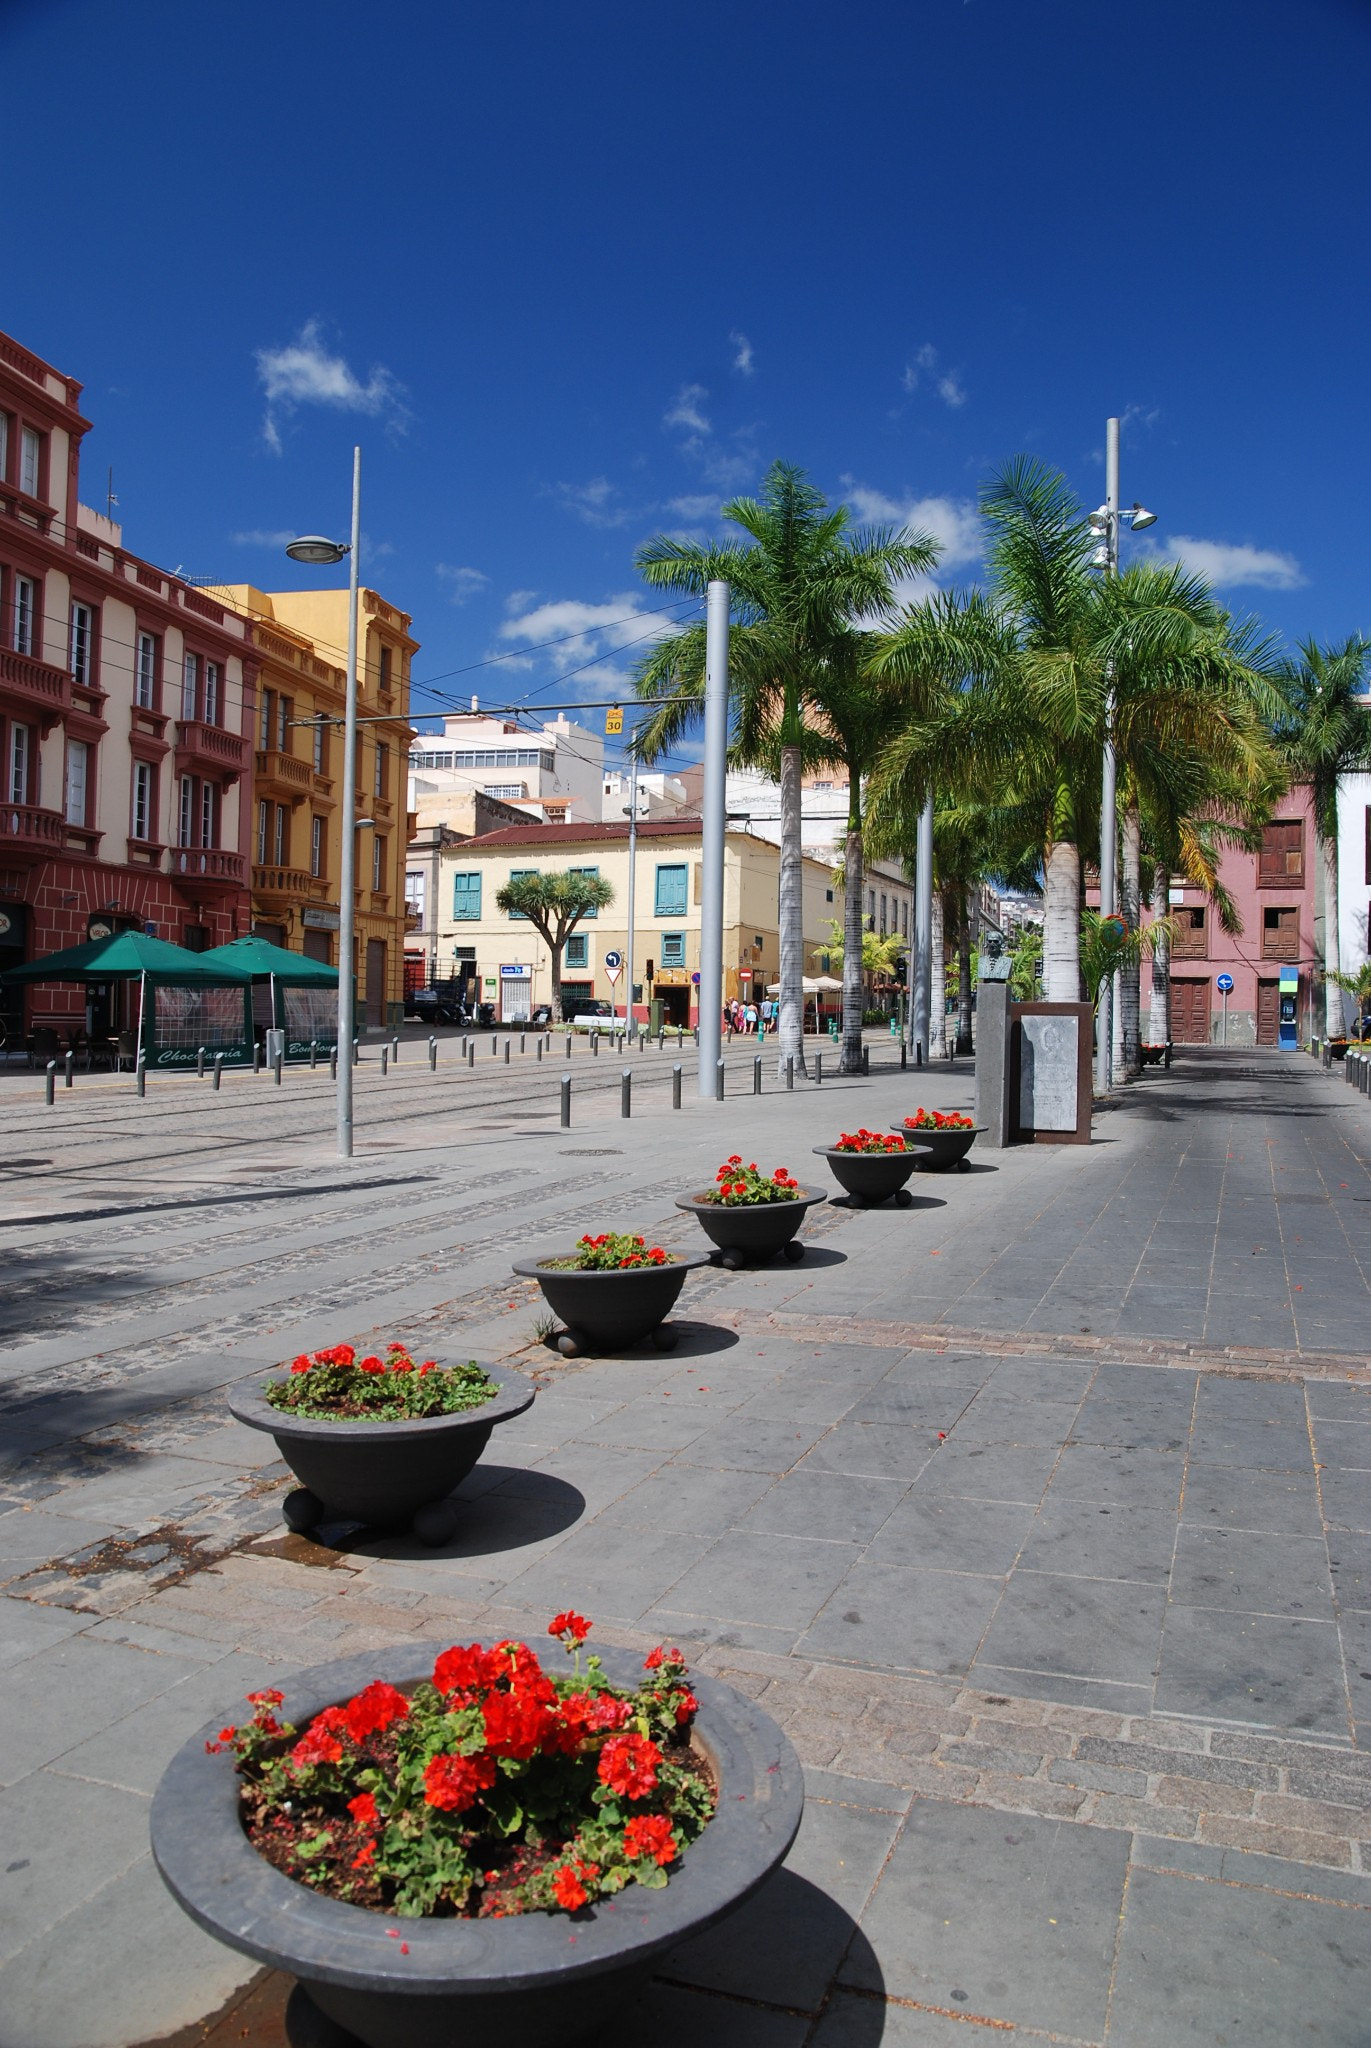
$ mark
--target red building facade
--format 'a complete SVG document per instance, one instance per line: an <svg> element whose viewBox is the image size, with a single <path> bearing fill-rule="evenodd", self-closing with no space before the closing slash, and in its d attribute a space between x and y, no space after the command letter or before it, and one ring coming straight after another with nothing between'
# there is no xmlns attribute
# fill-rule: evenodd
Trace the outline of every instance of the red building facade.
<svg viewBox="0 0 1371 2048"><path fill-rule="evenodd" d="M251 739L257 660L243 618L123 548L120 527L80 503L79 454L90 423L79 412L80 384L0 334L0 970L114 929L135 927L201 951L248 930ZM78 1022L87 1000L81 988L53 986L0 993L9 1045L34 1023Z"/></svg>

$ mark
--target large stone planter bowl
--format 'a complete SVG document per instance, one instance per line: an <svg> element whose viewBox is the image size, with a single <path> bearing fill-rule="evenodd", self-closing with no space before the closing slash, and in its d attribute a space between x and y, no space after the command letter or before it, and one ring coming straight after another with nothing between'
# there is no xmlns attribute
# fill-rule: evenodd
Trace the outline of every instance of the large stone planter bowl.
<svg viewBox="0 0 1371 2048"><path fill-rule="evenodd" d="M552 1312L568 1326L557 1344L564 1355L574 1356L585 1350L617 1351L651 1336L660 1349L671 1349L676 1334L661 1327L677 1301L689 1271L708 1262L708 1254L672 1254L668 1264L623 1270L585 1271L558 1269L551 1261L575 1256L574 1248L514 1262L514 1273L537 1280Z"/></svg>
<svg viewBox="0 0 1371 2048"><path fill-rule="evenodd" d="M919 1159L914 1146L906 1145L905 1151L889 1153L859 1153L842 1151L835 1147L814 1147L815 1153L827 1159L831 1170L854 1204L861 1206L874 1206L893 1199L901 1206L910 1206L914 1198L904 1189Z"/></svg>
<svg viewBox="0 0 1371 2048"><path fill-rule="evenodd" d="M981 1126L958 1130L909 1130L902 1124L890 1126L910 1143L919 1145L922 1155L917 1163L921 1171L944 1171L963 1166L976 1137L987 1127Z"/></svg>
<svg viewBox="0 0 1371 2048"><path fill-rule="evenodd" d="M393 1530L411 1525L425 1541L444 1542L455 1524L456 1511L445 1506L448 1497L475 1466L495 1427L526 1411L538 1391L529 1378L501 1366L481 1366L499 1391L479 1407L452 1414L407 1421L306 1419L274 1408L265 1397L266 1380L246 1381L229 1389L228 1406L238 1421L269 1433L304 1490L288 1495L282 1511L291 1528L304 1529L326 1520L350 1521Z"/></svg>
<svg viewBox="0 0 1371 2048"><path fill-rule="evenodd" d="M804 1248L797 1235L807 1209L828 1200L825 1193L801 1190L793 1201L731 1206L710 1201L704 1191L676 1198L676 1207L694 1215L707 1235L723 1254L722 1264L732 1269L768 1260L780 1253L794 1263L804 1258Z"/></svg>
<svg viewBox="0 0 1371 2048"><path fill-rule="evenodd" d="M157 1789L151 1811L151 1849L164 1882L195 1924L230 1947L300 1980L286 2017L293 2048L488 2048L560 2048L579 2040L617 2038L605 2028L668 1952L740 1906L781 1863L797 1833L804 1799L801 1766L787 1738L757 1706L725 1684L692 1674L690 1683L701 1704L694 1732L719 1781L718 1812L658 1891L634 1886L575 1915L534 1914L499 1920L400 1919L318 1895L261 1859L241 1828L233 1755L205 1753L225 1719L240 1718L230 1702L174 1756ZM288 1681L283 1716L299 1726L377 1677L403 1689L429 1677L442 1643L422 1643L323 1665ZM600 1653L612 1682L631 1687L642 1671L636 1654L609 1650Z"/></svg>

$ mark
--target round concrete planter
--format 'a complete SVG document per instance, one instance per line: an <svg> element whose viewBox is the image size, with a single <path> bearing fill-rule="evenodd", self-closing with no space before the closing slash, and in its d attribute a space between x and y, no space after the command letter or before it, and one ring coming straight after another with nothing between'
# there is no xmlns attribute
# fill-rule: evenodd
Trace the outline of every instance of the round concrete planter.
<svg viewBox="0 0 1371 2048"><path fill-rule="evenodd" d="M748 1264L765 1262L780 1253L794 1263L804 1258L804 1248L797 1235L807 1209L827 1200L826 1193L801 1190L793 1201L754 1204L728 1205L711 1201L704 1192L675 1198L677 1207L694 1215L711 1241L723 1252L722 1264L734 1270Z"/></svg>
<svg viewBox="0 0 1371 2048"><path fill-rule="evenodd" d="M501 2043L503 2048L551 2048L608 2036L603 2032L668 1951L739 1907L781 1863L797 1833L803 1803L802 1769L785 1735L754 1703L717 1681L690 1676L700 1706L694 1737L708 1756L720 1786L717 1814L658 1891L634 1886L575 1915L534 1914L499 1920L399 1919L318 1895L259 1858L240 1825L234 1756L204 1749L235 1710L231 1703L183 1746L162 1776L151 1809L151 1842L158 1869L177 1902L202 1929L234 1949L299 1979L286 2016L292 2048L453 2048L456 2043ZM287 1685L283 1715L298 1726L378 1677L403 1689L427 1678L443 1644L425 1642L329 1664L301 1673ZM642 1674L636 1654L601 1651L609 1678L627 1688Z"/></svg>
<svg viewBox="0 0 1371 2048"><path fill-rule="evenodd" d="M448 1497L475 1466L496 1426L524 1412L535 1399L536 1387L525 1375L488 1364L481 1368L497 1386L497 1395L475 1409L409 1421L355 1420L324 1421L295 1416L272 1406L265 1397L266 1380L242 1383L229 1389L228 1404L237 1420L271 1435L302 1487L287 1497L282 1513L292 1529L306 1529L323 1520L355 1521L380 1528L413 1526L423 1541L444 1542L455 1524L456 1511L446 1506Z"/></svg>
<svg viewBox="0 0 1371 2048"><path fill-rule="evenodd" d="M910 1130L901 1124L890 1127L910 1143L918 1144L923 1156L917 1161L920 1171L946 1171L964 1164L976 1137L987 1127L981 1126L958 1130Z"/></svg>
<svg viewBox="0 0 1371 2048"><path fill-rule="evenodd" d="M888 1153L861 1153L842 1151L835 1147L814 1147L815 1153L827 1159L831 1171L854 1203L860 1206L875 1206L892 1199L902 1206L909 1206L914 1198L905 1191L905 1184L915 1171L917 1152L907 1145L905 1151Z"/></svg>
<svg viewBox="0 0 1371 2048"><path fill-rule="evenodd" d="M586 1271L559 1269L550 1262L575 1256L574 1249L514 1262L514 1273L537 1280L552 1312L567 1326L557 1343L564 1356L575 1356L586 1350L617 1351L650 1336L660 1349L672 1349L676 1334L661 1327L674 1306L689 1271L708 1262L708 1254L672 1254L668 1264L622 1270Z"/></svg>

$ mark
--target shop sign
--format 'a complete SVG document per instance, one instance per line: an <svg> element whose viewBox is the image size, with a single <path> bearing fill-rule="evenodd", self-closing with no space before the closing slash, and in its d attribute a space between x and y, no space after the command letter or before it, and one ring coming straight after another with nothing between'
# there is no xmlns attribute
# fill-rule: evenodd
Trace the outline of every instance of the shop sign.
<svg viewBox="0 0 1371 2048"><path fill-rule="evenodd" d="M333 932L340 930L340 910L308 905L301 909L302 924L305 928Z"/></svg>

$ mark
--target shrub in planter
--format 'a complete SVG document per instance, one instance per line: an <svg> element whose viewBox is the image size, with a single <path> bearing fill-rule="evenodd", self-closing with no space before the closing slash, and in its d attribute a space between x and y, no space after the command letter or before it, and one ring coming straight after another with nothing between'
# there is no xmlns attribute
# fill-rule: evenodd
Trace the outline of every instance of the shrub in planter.
<svg viewBox="0 0 1371 2048"><path fill-rule="evenodd" d="M709 1238L723 1252L722 1264L732 1269L781 1254L794 1263L805 1255L796 1235L807 1209L827 1199L823 1194L805 1191L783 1166L768 1175L761 1172L755 1161L745 1165L740 1155L731 1155L717 1170L714 1188L676 1198L676 1206L695 1215Z"/></svg>
<svg viewBox="0 0 1371 2048"><path fill-rule="evenodd" d="M637 1234L616 1233L583 1236L570 1252L514 1262L515 1273L537 1280L551 1309L567 1326L556 1344L563 1355L575 1356L587 1349L608 1349L631 1345L650 1335L660 1350L673 1348L676 1332L661 1327L678 1297L689 1269L705 1262L705 1256L666 1251Z"/></svg>
<svg viewBox="0 0 1371 2048"><path fill-rule="evenodd" d="M902 1206L910 1205L913 1199L904 1188L917 1163L917 1153L900 1135L887 1135L862 1128L855 1132L840 1134L836 1145L814 1148L816 1152L827 1159L834 1175L857 1206L873 1205L893 1198Z"/></svg>
<svg viewBox="0 0 1371 2048"><path fill-rule="evenodd" d="M239 1421L270 1434L301 1484L282 1504L289 1526L302 1531L330 1518L387 1528L411 1524L424 1542L444 1542L456 1525L458 1511L448 1498L476 1463L496 1426L529 1408L537 1391L529 1380L502 1367L415 1361L404 1345L394 1341L380 1354L360 1356L346 1344L298 1356L283 1377L239 1384L228 1391L229 1408Z"/></svg>
<svg viewBox="0 0 1371 2048"><path fill-rule="evenodd" d="M939 1112L921 1107L912 1115L905 1118L897 1128L920 1146L922 1155L918 1162L921 1170L940 1171L962 1165L981 1128L975 1124L974 1118L959 1112Z"/></svg>
<svg viewBox="0 0 1371 2048"><path fill-rule="evenodd" d="M753 1703L711 1680L691 1681L679 1652L664 1646L642 1661L621 1651L551 1674L525 1644L505 1642L491 1648L411 1644L308 1672L289 1685L290 1721L280 1689L253 1694L250 1724L202 1730L172 1760L154 1798L151 1831L157 1867L179 1903L215 1937L300 1979L286 2018L293 2043L356 2041L368 2048L444 2048L457 2040L543 2048L595 2036L666 1951L742 1903L784 1856L797 1831L804 1792L798 1762L783 1735ZM549 1627L576 1654L590 1625L569 1611Z"/></svg>

